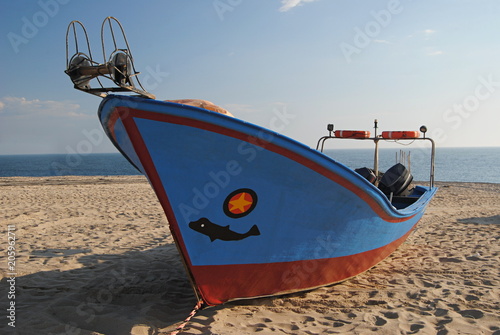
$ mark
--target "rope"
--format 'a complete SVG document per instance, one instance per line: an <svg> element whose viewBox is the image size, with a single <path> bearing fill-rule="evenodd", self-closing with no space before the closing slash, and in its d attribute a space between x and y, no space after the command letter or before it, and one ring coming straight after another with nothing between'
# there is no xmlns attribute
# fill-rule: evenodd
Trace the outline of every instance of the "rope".
<svg viewBox="0 0 500 335"><path fill-rule="evenodd" d="M203 304L203 300L199 300L196 305L193 309L189 315L175 330L170 333L170 335L176 335L180 333L188 323L195 315L200 309Z"/></svg>

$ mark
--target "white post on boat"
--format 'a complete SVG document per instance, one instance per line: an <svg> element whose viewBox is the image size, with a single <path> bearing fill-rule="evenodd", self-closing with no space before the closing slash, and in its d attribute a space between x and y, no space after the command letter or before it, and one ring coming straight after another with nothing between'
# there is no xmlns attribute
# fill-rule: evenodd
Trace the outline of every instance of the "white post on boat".
<svg viewBox="0 0 500 335"><path fill-rule="evenodd" d="M377 133L378 125L378 121L376 118L374 121L374 141L375 145L374 162L374 172L376 177L375 182L375 186L378 186L379 181L378 178L378 166L379 160L378 147L378 143L379 141Z"/></svg>
<svg viewBox="0 0 500 335"><path fill-rule="evenodd" d="M431 142L431 157L430 176L430 188L434 187L434 183L435 163L435 153L436 149L434 140L431 139L426 137L427 127L424 125L420 126L420 130L423 134L423 139L428 140Z"/></svg>
<svg viewBox="0 0 500 335"><path fill-rule="evenodd" d="M408 168L410 175L411 173L411 151L409 151L408 153L407 160Z"/></svg>
<svg viewBox="0 0 500 335"><path fill-rule="evenodd" d="M435 147L435 143L431 138L427 138L431 143L431 159L430 178L430 187L434 187L434 183L435 157L436 148Z"/></svg>

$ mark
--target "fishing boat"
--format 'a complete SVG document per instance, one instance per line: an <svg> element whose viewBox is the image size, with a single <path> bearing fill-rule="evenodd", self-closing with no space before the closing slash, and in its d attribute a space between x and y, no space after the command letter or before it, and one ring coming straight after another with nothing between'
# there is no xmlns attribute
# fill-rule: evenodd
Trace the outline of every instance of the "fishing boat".
<svg viewBox="0 0 500 335"><path fill-rule="evenodd" d="M92 57L85 28L79 21L70 22L67 33L67 59L66 70L76 89L103 97L98 114L105 133L126 159L147 177L165 212L170 230L190 278L196 295L207 305L218 305L232 300L277 295L311 289L343 281L369 269L387 257L404 242L420 219L437 189L434 185L434 141L425 136L426 128L415 131L383 132L379 135L376 121L374 137L368 131L336 130L328 124L328 135L321 137L315 149L275 132L232 116L223 109L203 100L157 100L140 85L123 29L116 19L108 16L101 27L111 31L114 45L107 62L103 39L104 62L96 62ZM431 143L430 179L427 186L414 186L411 173L405 164L398 163L383 173L378 168L378 145L386 141L427 141ZM330 140L372 141L375 145L374 167L353 170L323 153L324 143ZM72 57L68 57L68 37L72 35L77 39L77 31L84 33L88 52L80 50L86 43L75 43L76 49ZM114 87L92 87L92 79L110 80ZM125 48L118 48L114 30L122 31ZM132 92L129 95L115 92Z"/></svg>

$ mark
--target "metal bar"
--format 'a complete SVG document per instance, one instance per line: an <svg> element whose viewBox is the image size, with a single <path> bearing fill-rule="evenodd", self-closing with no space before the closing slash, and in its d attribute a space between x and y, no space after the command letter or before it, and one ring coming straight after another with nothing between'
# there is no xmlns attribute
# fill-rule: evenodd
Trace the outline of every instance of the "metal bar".
<svg viewBox="0 0 500 335"><path fill-rule="evenodd" d="M407 162L409 171L410 175L411 173L411 151L409 151L408 156Z"/></svg>
<svg viewBox="0 0 500 335"><path fill-rule="evenodd" d="M435 159L435 143L433 139L429 138L423 138L429 140L431 143L431 159L430 178L430 187L434 187L434 177Z"/></svg>
<svg viewBox="0 0 500 335"><path fill-rule="evenodd" d="M74 36L75 44L76 53L80 53L79 52L78 40L77 35L74 21L72 24Z"/></svg>
<svg viewBox="0 0 500 335"><path fill-rule="evenodd" d="M317 143L316 150L319 150L320 146L320 143L322 143L321 148L321 150L319 151L323 152L323 148L325 140L330 137L333 137L331 136L324 136L320 138Z"/></svg>
<svg viewBox="0 0 500 335"><path fill-rule="evenodd" d="M324 148L324 144L326 140L328 137L325 137L322 142L321 148L321 152L323 152Z"/></svg>
<svg viewBox="0 0 500 335"><path fill-rule="evenodd" d="M374 171L376 179L375 180L375 186L379 187L378 186L379 180L378 181L379 162L379 139L376 137L373 139L375 144L374 163Z"/></svg>
<svg viewBox="0 0 500 335"><path fill-rule="evenodd" d="M114 33L113 27L111 21L112 20L108 20L109 25L111 34L112 36L114 46L114 50L118 49L117 48L117 45Z"/></svg>
<svg viewBox="0 0 500 335"><path fill-rule="evenodd" d="M405 141L426 140L431 142L431 158L430 177L429 181L430 183L430 187L434 187L435 177L435 154L436 148L434 140L428 137L418 138L409 138L393 140L394 139L385 139L378 137L373 137L369 138L358 138L354 140L369 140L374 141L375 145L374 164L374 168L376 176L378 177L378 143L380 140L387 141L396 141L394 142ZM318 150L319 145L322 139L321 153L323 151L324 144L327 139L353 139L351 138L345 138L330 136L325 136L320 138L316 150Z"/></svg>
<svg viewBox="0 0 500 335"><path fill-rule="evenodd" d="M78 67L78 71L83 75L97 76L111 73L110 69L111 67L107 62L106 64L102 64L97 66L82 66Z"/></svg>
<svg viewBox="0 0 500 335"><path fill-rule="evenodd" d="M135 86L132 77L139 73L135 68L133 56L129 45L128 40L122 25L115 17L107 16L103 22L101 28L101 41L103 53L104 61L107 61L106 55L104 39L104 29L107 21L109 26L110 31L113 42L114 48L113 52L111 52L110 57L111 59L115 52L119 50L125 53L129 57L132 70L128 75L129 83ZM116 23L120 29L124 41L127 49L118 49L113 27L112 22L113 21ZM143 92L147 92L138 77L134 77L135 81ZM155 96L149 93L148 92L146 96Z"/></svg>

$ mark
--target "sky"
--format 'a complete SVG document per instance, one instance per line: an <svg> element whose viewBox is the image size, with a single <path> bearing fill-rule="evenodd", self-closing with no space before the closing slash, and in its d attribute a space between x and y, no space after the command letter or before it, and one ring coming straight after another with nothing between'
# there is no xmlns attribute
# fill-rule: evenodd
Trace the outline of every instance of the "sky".
<svg viewBox="0 0 500 335"><path fill-rule="evenodd" d="M496 0L172 0L131 1L19 0L0 2L0 150L0 154L91 153L117 152L110 142L102 137L102 130L96 115L101 98L75 90L64 72L66 65L65 37L67 26L72 20L80 20L87 29L95 61L103 63L100 36L101 23L106 16L116 16L124 27L143 85L160 100L190 98L205 99L225 108L237 117L284 134L314 148L319 137L327 134L326 125L333 122L335 129L373 130L373 119L378 119L380 130L418 130L424 123L428 129L427 136L435 139L438 147L500 146L500 2ZM347 141L335 146L348 147Z"/></svg>

